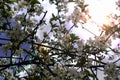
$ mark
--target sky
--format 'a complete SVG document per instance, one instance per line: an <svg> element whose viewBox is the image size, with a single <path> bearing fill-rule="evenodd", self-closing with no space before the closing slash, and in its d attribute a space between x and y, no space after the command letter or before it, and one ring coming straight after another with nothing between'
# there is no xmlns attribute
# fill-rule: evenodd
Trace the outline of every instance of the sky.
<svg viewBox="0 0 120 80"><path fill-rule="evenodd" d="M115 2L117 0L86 0L87 3L91 5L89 7L90 11L89 9L90 13L91 17L92 15L93 20L100 24L105 22L105 17L111 13L115 13L116 12L116 8L114 7L116 7Z"/></svg>
<svg viewBox="0 0 120 80"><path fill-rule="evenodd" d="M100 29L99 31L101 25L103 24L107 24L108 22L106 18L106 16L112 13L119 13L116 11L116 7L115 2L118 0L85 0L88 5L89 3L89 7L87 8L89 8L90 16L92 17L92 21L94 21L94 23L91 23L91 21L88 21L84 26L84 27L96 35L100 35L101 31L100 33ZM77 28L72 31L75 32L77 35L82 37L82 38L86 40L87 39L89 39L89 37L94 37L94 35L89 33L88 31L84 30L80 27ZM83 36L80 35L85 35Z"/></svg>

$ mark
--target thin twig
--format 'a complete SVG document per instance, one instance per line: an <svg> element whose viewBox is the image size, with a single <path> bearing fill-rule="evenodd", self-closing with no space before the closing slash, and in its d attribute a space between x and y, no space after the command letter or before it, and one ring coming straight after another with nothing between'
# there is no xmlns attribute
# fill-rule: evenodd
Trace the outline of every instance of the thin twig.
<svg viewBox="0 0 120 80"><path fill-rule="evenodd" d="M92 72L96 79L96 80L100 80L97 78L97 76L94 72L92 68L90 68L91 72Z"/></svg>
<svg viewBox="0 0 120 80"><path fill-rule="evenodd" d="M83 28L84 29L95 36L97 35L95 34L83 26L81 22L82 29Z"/></svg>
<svg viewBox="0 0 120 80"><path fill-rule="evenodd" d="M118 29L117 29L111 33L106 39L105 41L106 43L109 39Z"/></svg>

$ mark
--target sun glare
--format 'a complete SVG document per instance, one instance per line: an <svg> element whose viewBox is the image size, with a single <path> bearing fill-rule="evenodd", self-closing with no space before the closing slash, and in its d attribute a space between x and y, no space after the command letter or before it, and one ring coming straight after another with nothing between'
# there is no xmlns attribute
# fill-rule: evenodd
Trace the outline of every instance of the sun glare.
<svg viewBox="0 0 120 80"><path fill-rule="evenodd" d="M87 30L88 31L82 32L82 34L81 33L80 31L80 35L84 35L85 36L81 36L85 39L88 39L90 37L94 37L96 34L96 36L100 35L101 31L100 29L104 23L105 26L106 25L110 24L110 18L108 18L109 15L117 13L116 12L116 5L115 4L116 0L85 0L88 5L89 3L89 8L88 6L90 17L91 15L91 20L87 22L84 26ZM76 30L75 31L76 33Z"/></svg>
<svg viewBox="0 0 120 80"><path fill-rule="evenodd" d="M107 15L114 13L115 13L116 9L115 0L87 0L85 1L89 4L89 8L90 14L92 18L95 22L99 24L103 24L105 20Z"/></svg>

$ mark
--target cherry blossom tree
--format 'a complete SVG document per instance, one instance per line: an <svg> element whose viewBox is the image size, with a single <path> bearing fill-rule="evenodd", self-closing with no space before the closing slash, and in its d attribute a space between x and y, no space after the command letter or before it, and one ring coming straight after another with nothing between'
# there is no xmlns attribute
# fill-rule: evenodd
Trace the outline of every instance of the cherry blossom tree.
<svg viewBox="0 0 120 80"><path fill-rule="evenodd" d="M81 38L75 34L70 31L74 28L81 27L89 32L93 34L93 33L86 29L83 25L87 23L92 18L89 14L88 4L83 0L48 0L49 4L55 6L57 13L52 13L50 18L47 18L48 12L45 7L46 6L41 4L47 0L1 0L0 1L0 54L1 52L0 59L0 73L1 79L8 80L64 80L99 80L99 76L102 74L98 74L99 71L104 72L104 80L119 80L119 75L120 65L118 64L120 59L119 56L120 51L119 49L120 45L118 44L116 48L111 47L112 40L116 39L120 37L120 15L116 14L111 14L107 16L109 23L107 24L103 24L100 28L101 33L100 35L85 41ZM74 3L74 11L68 16L69 10L68 4ZM115 3L117 6L116 8L119 12L120 5L119 1ZM65 24L69 22L73 24L70 27ZM39 32L42 32L43 35L35 35ZM43 31L45 27L48 31ZM106 56L110 60L106 61ZM109 56L110 53L114 53L113 54Z"/></svg>

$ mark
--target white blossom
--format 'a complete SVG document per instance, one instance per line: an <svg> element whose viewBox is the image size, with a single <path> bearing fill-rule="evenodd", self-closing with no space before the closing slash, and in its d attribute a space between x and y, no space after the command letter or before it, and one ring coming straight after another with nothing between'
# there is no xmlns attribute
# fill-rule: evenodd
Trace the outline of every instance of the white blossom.
<svg viewBox="0 0 120 80"><path fill-rule="evenodd" d="M77 40L77 48L78 54L80 54L81 56L82 52L84 45L84 41L83 40L79 40L78 42Z"/></svg>
<svg viewBox="0 0 120 80"><path fill-rule="evenodd" d="M9 42L4 45L2 45L2 49L6 54L10 48L11 48L12 44L13 43Z"/></svg>
<svg viewBox="0 0 120 80"><path fill-rule="evenodd" d="M81 9L80 8L75 6L75 8L73 12L69 17L68 15L67 21L72 20L72 23L76 24L80 21L82 14L81 13Z"/></svg>
<svg viewBox="0 0 120 80"><path fill-rule="evenodd" d="M108 76L105 77L106 80L109 78L109 80L116 80L118 78L119 72L118 70L117 72L117 66L115 64L111 63L107 63L107 65L105 65L104 70L104 74Z"/></svg>

